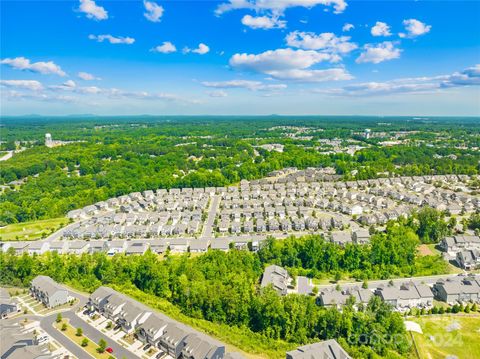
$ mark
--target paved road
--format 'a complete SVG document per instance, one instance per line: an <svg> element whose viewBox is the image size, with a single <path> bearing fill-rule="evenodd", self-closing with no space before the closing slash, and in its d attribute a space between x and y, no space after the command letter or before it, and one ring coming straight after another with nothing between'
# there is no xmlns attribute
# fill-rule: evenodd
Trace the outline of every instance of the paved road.
<svg viewBox="0 0 480 359"><path fill-rule="evenodd" d="M217 212L219 207L220 197L219 195L213 195L211 201L209 210L206 221L205 221L200 239L210 239L214 238L213 231L213 226L216 215Z"/></svg>
<svg viewBox="0 0 480 359"><path fill-rule="evenodd" d="M420 277L400 278L389 280L382 280L368 281L368 288L372 289L376 288L381 285L388 285L391 281L395 284L399 284L411 281L418 283L432 284L436 282L441 279L445 279L452 278L458 276L458 274L451 274L449 275L444 275L424 276ZM350 283L342 283L340 284L342 288L349 288L357 286L362 286L363 282L354 282ZM324 285L316 285L320 290L323 289L335 288L337 284L328 284Z"/></svg>

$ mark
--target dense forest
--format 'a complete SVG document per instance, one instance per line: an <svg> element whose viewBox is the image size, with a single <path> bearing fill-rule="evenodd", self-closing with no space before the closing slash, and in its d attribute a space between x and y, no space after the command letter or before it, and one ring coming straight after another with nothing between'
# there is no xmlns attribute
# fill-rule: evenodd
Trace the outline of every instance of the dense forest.
<svg viewBox="0 0 480 359"><path fill-rule="evenodd" d="M405 118L325 118L302 117L296 118L271 117L253 118L176 118L71 118L7 118L2 121L2 149L17 147L25 148L0 166L0 184L4 185L0 200L0 225L62 216L70 210L127 193L159 188L221 186L236 183L240 180L261 178L272 171L287 167L332 167L346 179L365 179L388 175L459 174L479 174L479 152L472 149L479 144L480 127L475 119L438 119L432 120ZM343 147L354 145L360 147L353 156L342 151L330 151L332 146L324 141L333 139L341 141ZM45 132L51 132L54 138L63 141L76 141L63 146L48 148L43 145ZM379 146L378 142L399 134L403 135L405 142L394 146ZM367 139L358 135L367 127L380 132L382 137ZM284 144L283 152L268 151L258 146L266 143Z"/></svg>
<svg viewBox="0 0 480 359"><path fill-rule="evenodd" d="M302 274L311 277L349 276L361 280L445 273L447 264L438 256L418 256L416 248L421 241L414 228L409 223L391 222L385 233L374 234L369 245L350 244L344 247L329 243L319 236L292 237L281 241L267 240L257 253L235 250L226 253L213 250L202 256L176 256L168 255L163 259L150 252L142 256L117 255L109 257L102 253L77 255L59 255L55 252L37 256L15 256L12 252L0 253L0 283L19 286L28 285L32 278L39 274L49 275L57 281L69 283L83 290L92 291L100 285L116 285L126 289L130 286L154 298L167 301L188 317L235 327L241 333L240 337L248 338L250 333L255 333L251 340L243 340L244 348L250 350L259 344L253 342L254 338L264 338L270 347L277 341L297 344L325 338L342 338L350 344L347 348L359 358L368 357L373 353L384 356L391 351L404 355L409 349L407 343L360 344L352 339L359 335L376 333L381 336L403 334L404 330L400 316L375 298L366 306L357 311L353 309L353 303L342 311L316 306L314 297L293 294L282 297L270 288L260 290L258 284L265 265L275 263L286 267L293 276Z"/></svg>

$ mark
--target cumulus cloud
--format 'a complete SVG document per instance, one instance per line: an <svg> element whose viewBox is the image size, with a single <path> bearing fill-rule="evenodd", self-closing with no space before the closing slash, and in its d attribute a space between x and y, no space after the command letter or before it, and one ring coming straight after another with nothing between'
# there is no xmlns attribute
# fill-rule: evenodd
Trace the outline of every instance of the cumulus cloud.
<svg viewBox="0 0 480 359"><path fill-rule="evenodd" d="M99 6L92 0L80 0L80 2L79 11L85 13L87 17L87 18L95 20L104 20L108 19L108 13L103 7Z"/></svg>
<svg viewBox="0 0 480 359"><path fill-rule="evenodd" d="M368 63L368 62L376 64L385 61L400 58L401 50L395 47L394 43L387 41L381 43L377 44L366 44L363 49L365 49L356 60L357 63Z"/></svg>
<svg viewBox="0 0 480 359"><path fill-rule="evenodd" d="M111 44L127 44L129 45L134 43L136 39L129 37L116 37L109 34L97 35L96 35L91 34L87 37L92 40L96 40L98 42L102 42L107 41Z"/></svg>
<svg viewBox="0 0 480 359"><path fill-rule="evenodd" d="M66 76L66 73L62 70L60 66L56 65L53 61L43 62L35 62L33 63L28 59L24 57L17 57L15 58L6 58L0 61L0 63L10 66L14 69L34 72L44 74L55 74L61 76Z"/></svg>
<svg viewBox="0 0 480 359"><path fill-rule="evenodd" d="M349 23L345 23L342 28L343 33L344 32L347 32L354 29L355 28L353 24Z"/></svg>
<svg viewBox="0 0 480 359"><path fill-rule="evenodd" d="M162 45L157 46L150 50L153 52L164 53L164 54L173 53L177 51L177 50L174 44L168 41L166 41L162 43Z"/></svg>
<svg viewBox="0 0 480 359"><path fill-rule="evenodd" d="M315 34L311 32L303 32L295 31L290 33L286 37L286 41L287 45L307 50L323 50L334 53L342 53L342 54L350 52L358 47L355 43L349 42L350 37L346 36L337 37L334 33L327 33Z"/></svg>
<svg viewBox="0 0 480 359"><path fill-rule="evenodd" d="M253 29L268 29L281 28L285 28L286 24L286 21L281 20L277 17L263 16L258 16L254 17L250 15L246 15L241 20L242 24L249 27Z"/></svg>
<svg viewBox="0 0 480 359"><path fill-rule="evenodd" d="M218 5L215 11L215 15L220 15L228 11L244 9L252 10L256 12L268 12L277 15L283 14L286 9L294 7L302 7L310 9L318 5L331 6L333 7L335 13L341 13L347 8L347 3L343 0L280 0L282 1L274 0L230 0L226 2Z"/></svg>
<svg viewBox="0 0 480 359"><path fill-rule="evenodd" d="M336 62L341 59L337 56L326 53L322 53L310 50L296 50L287 48L285 49L269 50L259 54L238 53L233 55L229 62L232 67L238 69L264 73L269 74L271 71L286 70L299 68L304 69L310 67L315 64L325 61Z"/></svg>
<svg viewBox="0 0 480 359"><path fill-rule="evenodd" d="M348 85L339 89L317 90L317 92L341 96L382 96L391 94L410 93L429 93L436 92L441 90L455 87L476 86L480 86L480 63L474 66L453 74L428 77L406 78L396 79L384 82L370 82Z"/></svg>
<svg viewBox="0 0 480 359"><path fill-rule="evenodd" d="M77 76L81 79L87 81L97 80L101 80L101 78L97 77L92 74L85 72L78 72Z"/></svg>
<svg viewBox="0 0 480 359"><path fill-rule="evenodd" d="M197 48L193 49L186 47L183 49L183 53L190 53L190 52L198 54L203 55L209 52L210 50L210 49L206 44L202 43L200 43Z"/></svg>
<svg viewBox="0 0 480 359"><path fill-rule="evenodd" d="M148 1L144 0L144 2L143 3L146 11L144 14L145 18L152 22L160 22L164 11L164 8L156 3L151 1Z"/></svg>
<svg viewBox="0 0 480 359"><path fill-rule="evenodd" d="M44 88L42 84L38 81L34 80L0 80L0 85L11 88L25 89L33 91L38 91L43 89Z"/></svg>
<svg viewBox="0 0 480 359"><path fill-rule="evenodd" d="M399 36L402 37L407 37L412 38L423 35L427 33L431 30L431 25L427 25L424 23L418 20L414 19L403 20L403 24L407 33L400 33Z"/></svg>
<svg viewBox="0 0 480 359"><path fill-rule="evenodd" d="M226 92L223 90L217 90L213 91L210 91L206 93L211 97L219 98L226 97L228 96L227 92Z"/></svg>
<svg viewBox="0 0 480 359"><path fill-rule="evenodd" d="M244 88L253 91L274 91L286 89L288 85L282 84L266 84L262 82L258 81L244 80L229 80L229 81L207 82L209 81L203 82L202 81L202 85L206 87L217 88L224 88L222 89L231 88Z"/></svg>
<svg viewBox="0 0 480 359"><path fill-rule="evenodd" d="M390 26L387 24L383 22L377 21L375 25L371 29L371 33L372 35L377 37L380 36L386 36L384 37L390 36L392 35L390 31Z"/></svg>
<svg viewBox="0 0 480 359"><path fill-rule="evenodd" d="M311 69L311 67L322 62L336 62L340 60L339 55L309 50L304 50L300 49L296 50L288 48L284 49L271 50L258 54L236 54L232 56L229 63L232 68L265 74L275 79L280 80L303 82L318 82L327 81L348 80L353 78L344 68L316 69Z"/></svg>

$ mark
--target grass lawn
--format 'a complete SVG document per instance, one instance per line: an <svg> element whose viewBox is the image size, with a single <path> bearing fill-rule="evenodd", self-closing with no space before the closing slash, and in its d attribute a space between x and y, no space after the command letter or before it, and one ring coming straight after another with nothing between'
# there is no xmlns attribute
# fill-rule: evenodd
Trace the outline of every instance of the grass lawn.
<svg viewBox="0 0 480 359"><path fill-rule="evenodd" d="M480 314L459 314L453 315L426 316L419 318L412 318L411 320L420 324L424 334L413 333L418 350L421 358L430 359L444 359L451 354L459 358L463 358L476 359L480 358Z"/></svg>
<svg viewBox="0 0 480 359"><path fill-rule="evenodd" d="M72 341L82 348L84 350L94 357L98 359L106 359L111 358L110 354L106 352L100 354L95 350L99 346L93 342L89 338L89 344L85 347L81 347L81 343L85 336L76 336L76 329L69 324L67 320L62 321L62 322L54 324L56 328L69 338ZM67 323L67 331L61 331L61 326L62 328L63 323Z"/></svg>
<svg viewBox="0 0 480 359"><path fill-rule="evenodd" d="M70 221L66 218L56 218L54 219L50 219L19 223L8 225L4 227L0 228L0 239L3 241L30 240L36 240L42 238L42 234L49 235L53 229L55 231L66 225Z"/></svg>

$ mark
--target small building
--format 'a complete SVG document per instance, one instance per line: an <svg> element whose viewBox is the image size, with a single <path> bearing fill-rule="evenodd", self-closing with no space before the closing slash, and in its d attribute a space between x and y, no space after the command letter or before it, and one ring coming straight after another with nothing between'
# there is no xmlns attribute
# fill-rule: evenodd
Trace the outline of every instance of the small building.
<svg viewBox="0 0 480 359"><path fill-rule="evenodd" d="M461 275L456 277L438 281L434 284L433 289L435 299L451 304L467 302L475 302L480 303L480 276L465 276Z"/></svg>
<svg viewBox="0 0 480 359"><path fill-rule="evenodd" d="M340 346L335 339L328 340L299 347L292 351L286 353L286 359L347 359L351 359L347 352Z"/></svg>
<svg viewBox="0 0 480 359"><path fill-rule="evenodd" d="M456 260L460 267L466 270L473 270L479 268L480 268L480 251L475 249L471 249L473 250L462 250L456 253Z"/></svg>
<svg viewBox="0 0 480 359"><path fill-rule="evenodd" d="M67 304L69 300L69 296L68 291L61 286L51 278L47 276L40 275L33 279L31 284L30 291L31 295L36 299L44 304L46 307L51 308L62 305Z"/></svg>
<svg viewBox="0 0 480 359"><path fill-rule="evenodd" d="M275 265L271 265L266 267L263 274L261 283L261 287L266 287L270 285L281 295L286 295L288 287L291 286L292 279L288 273L285 269L279 266Z"/></svg>
<svg viewBox="0 0 480 359"><path fill-rule="evenodd" d="M4 288L0 288L0 319L6 318L7 317L12 313L16 313L19 309L17 303L14 302L10 296L9 291Z"/></svg>

